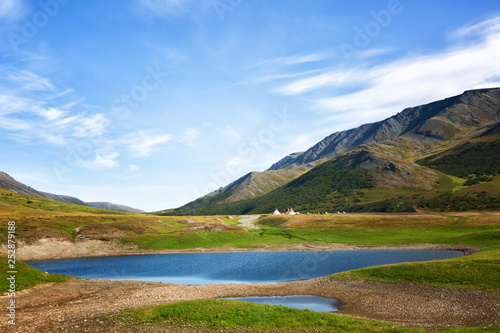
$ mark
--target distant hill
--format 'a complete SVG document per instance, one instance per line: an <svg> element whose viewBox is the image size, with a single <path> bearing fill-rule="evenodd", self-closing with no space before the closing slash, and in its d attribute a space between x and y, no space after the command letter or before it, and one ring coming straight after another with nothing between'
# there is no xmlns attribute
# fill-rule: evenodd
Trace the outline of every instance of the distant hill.
<svg viewBox="0 0 500 333"><path fill-rule="evenodd" d="M36 197L44 199L80 205L86 205L86 203L79 199L74 197L63 195L59 195L38 191L16 180L12 177L6 173L0 171L0 188L11 190L17 193L29 196Z"/></svg>
<svg viewBox="0 0 500 333"><path fill-rule="evenodd" d="M92 207L123 212L144 213L144 211L127 206L109 203L91 202L87 203L75 197L64 195L59 195L36 190L16 180L6 173L0 171L0 188L10 190L22 195L60 202Z"/></svg>
<svg viewBox="0 0 500 333"><path fill-rule="evenodd" d="M146 212L139 209L136 209L128 206L106 202L86 202L86 204L92 207L97 208L115 211L127 212L136 213L144 213Z"/></svg>
<svg viewBox="0 0 500 333"><path fill-rule="evenodd" d="M309 170L308 166L301 168L296 168L292 170L277 170L262 172L252 172L247 174L226 186L223 187L178 209L184 211L196 209L197 210L217 204L236 202L249 199L257 198L274 190L286 184Z"/></svg>
<svg viewBox="0 0 500 333"><path fill-rule="evenodd" d="M460 95L424 105L408 108L385 120L360 126L350 130L333 133L306 151L289 155L274 164L265 172L253 172L211 194L165 214L208 214L269 213L271 205L283 209L289 206L303 210L397 211L406 210L413 206L429 207L426 200L433 198L442 203L442 209L451 209L444 203L444 195L448 201L474 200L476 194L464 190L469 186L495 181L499 170L485 165L497 166L500 135L500 88L469 90ZM339 173L345 172L344 177L359 178L359 174L355 174L348 170L365 170L372 178L372 186L337 187ZM476 206L462 205L464 209L496 209L498 197L487 191ZM288 175L280 182L269 182L277 175ZM322 179L322 191L317 191L319 184L316 178ZM335 159L327 165L336 172L329 171L322 165ZM452 166L463 171L459 173L452 170Z"/></svg>

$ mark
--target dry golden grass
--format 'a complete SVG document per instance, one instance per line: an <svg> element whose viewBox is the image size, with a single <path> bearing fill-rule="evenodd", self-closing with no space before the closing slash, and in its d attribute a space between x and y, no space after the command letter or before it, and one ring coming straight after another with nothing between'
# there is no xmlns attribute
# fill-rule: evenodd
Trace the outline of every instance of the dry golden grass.
<svg viewBox="0 0 500 333"><path fill-rule="evenodd" d="M500 212L483 213L481 212L459 212L457 213L412 213L384 214L380 213L364 214L348 214L308 215L304 214L292 216L268 216L261 220L262 223L272 226L293 229L332 229L339 228L343 229L348 227L357 228L378 228L416 227L420 228L431 227L448 226L459 223L465 223L476 226L487 225L494 225L500 223Z"/></svg>

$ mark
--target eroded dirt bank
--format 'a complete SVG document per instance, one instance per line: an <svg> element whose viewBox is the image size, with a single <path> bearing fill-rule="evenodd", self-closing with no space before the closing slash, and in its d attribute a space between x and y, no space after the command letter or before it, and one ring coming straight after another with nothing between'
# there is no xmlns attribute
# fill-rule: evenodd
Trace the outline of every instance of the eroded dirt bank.
<svg viewBox="0 0 500 333"><path fill-rule="evenodd" d="M377 282L344 280L338 281L324 278L284 283L255 284L207 285L180 285L135 281L84 280L72 279L66 283L42 285L19 293L16 300L18 305L16 332L114 332L128 331L119 325L111 329L108 323L102 323L96 316L136 307L181 301L223 297L288 295L300 294L339 298L344 304L344 309L338 313L364 318L427 326L456 326L467 327L500 325L500 317L497 312L500 307L500 292L493 292L474 290L464 290L456 291L411 284L389 284ZM8 331L6 320L1 320L0 331ZM6 296L1 296L2 304L6 302ZM145 331L156 331L152 326Z"/></svg>
<svg viewBox="0 0 500 333"><path fill-rule="evenodd" d="M366 249L422 249L455 250L462 251L467 255L476 253L480 250L475 247L465 245L439 244L420 244L395 246L384 246L370 247L336 243L324 244L316 244L306 243L278 246L266 245L248 248L221 247L211 248L198 248L171 250L139 250L135 248L125 248L117 242L107 242L94 240L90 241L72 243L53 239L42 239L34 244L28 245L19 244L16 252L18 260L32 260L86 257L128 255L160 254L175 253L211 253L234 252L268 252L291 251L330 251L343 250Z"/></svg>

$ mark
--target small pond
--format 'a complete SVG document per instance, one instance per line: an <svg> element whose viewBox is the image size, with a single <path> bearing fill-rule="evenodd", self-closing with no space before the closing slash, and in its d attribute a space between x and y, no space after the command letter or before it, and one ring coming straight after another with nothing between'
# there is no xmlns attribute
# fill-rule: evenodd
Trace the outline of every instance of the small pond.
<svg viewBox="0 0 500 333"><path fill-rule="evenodd" d="M248 302L284 306L299 309L306 309L319 312L332 312L341 310L340 301L336 299L307 295L295 295L291 296L284 296L262 297L252 297L230 298L222 298L225 299L229 299Z"/></svg>
<svg viewBox="0 0 500 333"><path fill-rule="evenodd" d="M258 283L279 282L315 278L349 270L378 265L453 258L461 256L463 252L455 251L433 250L350 250L346 251L267 252L217 253L164 254L60 259L52 260L27 261L28 264L43 271L91 279L136 280L182 284Z"/></svg>

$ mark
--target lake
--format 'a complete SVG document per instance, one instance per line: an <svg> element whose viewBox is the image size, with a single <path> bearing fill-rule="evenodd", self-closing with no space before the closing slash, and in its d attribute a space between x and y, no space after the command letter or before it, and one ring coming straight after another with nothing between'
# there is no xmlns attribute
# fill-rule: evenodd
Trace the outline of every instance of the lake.
<svg viewBox="0 0 500 333"><path fill-rule="evenodd" d="M378 265L454 258L464 255L458 251L432 250L392 250L385 250L312 251L296 252L263 252L217 253L161 254L63 259L53 260L25 261L30 265L43 271L91 279L136 280L182 284L262 283L279 282L314 278L333 274L344 271Z"/></svg>

